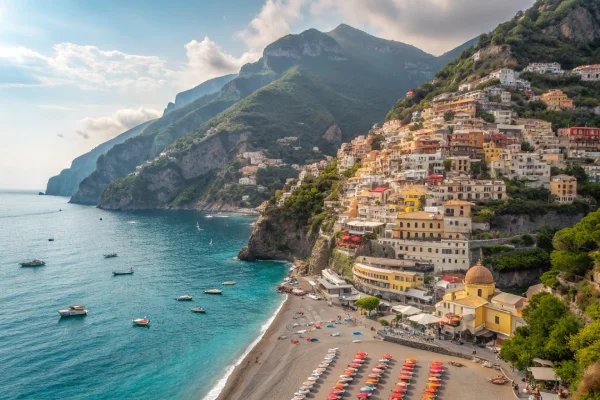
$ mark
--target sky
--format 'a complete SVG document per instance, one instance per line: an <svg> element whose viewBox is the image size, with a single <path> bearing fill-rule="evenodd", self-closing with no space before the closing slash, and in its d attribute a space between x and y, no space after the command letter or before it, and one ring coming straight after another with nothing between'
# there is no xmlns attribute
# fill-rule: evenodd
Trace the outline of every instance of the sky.
<svg viewBox="0 0 600 400"><path fill-rule="evenodd" d="M0 189L45 189L48 178L69 167L72 160L103 142L141 123L161 116L166 105L178 93L211 78L237 72L243 64L258 60L265 46L286 34L314 28L327 32L343 22L379 37L411 44L435 55L441 54L495 27L531 5L533 0L176 0L163 1L119 0L88 1L69 0L0 0Z"/></svg>

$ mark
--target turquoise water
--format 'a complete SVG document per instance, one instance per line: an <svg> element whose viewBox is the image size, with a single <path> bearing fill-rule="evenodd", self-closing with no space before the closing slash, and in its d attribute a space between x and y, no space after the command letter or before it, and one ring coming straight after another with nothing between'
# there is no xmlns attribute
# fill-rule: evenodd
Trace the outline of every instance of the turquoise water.
<svg viewBox="0 0 600 400"><path fill-rule="evenodd" d="M68 204L66 198L17 193L0 192L0 395L0 399L191 399L214 398L214 387L257 336L265 324L281 304L282 298L273 288L287 273L288 265L274 262L246 263L233 259L246 242L251 231L252 218L240 216L206 218L205 214L193 212L107 212L95 208ZM56 310L71 304L83 304L89 311L89 316L61 319ZM33 258L45 259L47 266L35 268L20 268L17 262ZM131 320L146 316L152 321L149 328L131 326ZM113 277L110 271L128 269L134 267L135 275ZM173 298L186 294L194 295L194 302L177 302ZM208 288L224 289L223 296L202 294ZM207 309L207 314L194 314L190 310L194 305ZM118 252L118 258L104 259L102 255L109 252ZM222 281L236 280L236 286L221 286Z"/></svg>

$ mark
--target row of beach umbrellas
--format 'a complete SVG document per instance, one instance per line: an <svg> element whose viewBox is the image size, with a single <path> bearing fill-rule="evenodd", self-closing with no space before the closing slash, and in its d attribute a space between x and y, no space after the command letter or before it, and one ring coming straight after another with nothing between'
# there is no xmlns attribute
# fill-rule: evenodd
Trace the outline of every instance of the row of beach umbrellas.
<svg viewBox="0 0 600 400"><path fill-rule="evenodd" d="M314 386L321 377L326 370L334 363L337 356L338 348L333 348L328 350L324 358L316 368L302 385L298 391L294 393L292 400L302 400L306 398L308 394L312 392L314 388Z"/></svg>
<svg viewBox="0 0 600 400"><path fill-rule="evenodd" d="M414 368L416 367L417 359L412 357L408 357L410 358L406 358L402 366L402 369L397 382L390 395L390 399L402 399L406 394L408 390L412 380L412 378L415 373Z"/></svg>
<svg viewBox="0 0 600 400"><path fill-rule="evenodd" d="M443 366L443 362L438 360L432 360L428 376L428 381L426 385L423 396L420 400L429 400L438 397L438 392L441 386L441 381L444 369Z"/></svg>

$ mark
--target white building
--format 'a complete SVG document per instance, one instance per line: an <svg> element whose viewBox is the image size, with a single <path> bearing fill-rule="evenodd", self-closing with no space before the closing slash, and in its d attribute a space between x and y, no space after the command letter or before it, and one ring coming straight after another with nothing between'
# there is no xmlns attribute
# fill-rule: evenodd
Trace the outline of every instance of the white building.
<svg viewBox="0 0 600 400"><path fill-rule="evenodd" d="M576 68L571 71L575 74L580 75L583 81L600 81L600 64L596 64L594 65L590 65L580 66Z"/></svg>
<svg viewBox="0 0 600 400"><path fill-rule="evenodd" d="M244 177L240 178L238 182L239 182L240 185L256 185L256 177L252 176L247 176L249 177Z"/></svg>
<svg viewBox="0 0 600 400"><path fill-rule="evenodd" d="M533 153L511 153L505 152L500 155L500 160L491 162L491 176L496 177L502 175L512 179L514 178L527 180L533 183L538 183L548 187L550 180L550 172L551 166L546 163L541 154Z"/></svg>
<svg viewBox="0 0 600 400"><path fill-rule="evenodd" d="M391 246L396 251L396 258L400 259L422 261L433 265L436 273L441 273L445 271L464 271L468 270L470 266L469 257L469 241L458 239L444 239L437 241L428 241L385 238L380 238L377 242Z"/></svg>
<svg viewBox="0 0 600 400"><path fill-rule="evenodd" d="M523 70L526 72L533 72L541 74L560 74L564 73L559 63L531 63Z"/></svg>
<svg viewBox="0 0 600 400"><path fill-rule="evenodd" d="M510 125L512 120L512 114L513 114L511 110L498 110L500 109L491 111L492 115L493 114L495 119L495 123L499 124L503 124Z"/></svg>

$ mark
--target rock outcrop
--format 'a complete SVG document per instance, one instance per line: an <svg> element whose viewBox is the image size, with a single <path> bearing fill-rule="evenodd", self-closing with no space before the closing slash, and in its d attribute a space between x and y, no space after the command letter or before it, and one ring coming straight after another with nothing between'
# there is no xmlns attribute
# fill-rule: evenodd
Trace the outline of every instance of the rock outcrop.
<svg viewBox="0 0 600 400"><path fill-rule="evenodd" d="M558 23L544 29L543 32L548 35L551 36L568 39L575 42L584 43L589 43L600 39L600 25L597 20L600 20L600 15L595 17L591 12L581 6L577 6L563 19Z"/></svg>
<svg viewBox="0 0 600 400"><path fill-rule="evenodd" d="M581 220L585 216L580 214L576 215L566 215L558 214L554 211L550 211L546 215L540 216L518 215L503 215L495 217L492 226L492 230L499 230L514 235L538 231L545 226L561 229L572 226Z"/></svg>
<svg viewBox="0 0 600 400"><path fill-rule="evenodd" d="M193 102L194 101L205 95L212 94L220 91L223 86L238 76L237 74L230 74L224 76L215 78L208 80L193 88L180 93L176 95L175 102L170 102L164 111L164 115Z"/></svg>
<svg viewBox="0 0 600 400"><path fill-rule="evenodd" d="M337 145L341 145L342 136L342 132L340 127L336 124L330 126L327 130L323 135L322 138L329 143Z"/></svg>
<svg viewBox="0 0 600 400"><path fill-rule="evenodd" d="M248 242L248 246L244 247L238 254L238 258L245 261L268 260L286 260L292 262L299 260L306 261L311 255L316 242L319 236L318 232L309 231L304 227L296 226L296 221L287 219L278 215L280 214L276 212L269 215L261 216L257 221L254 229Z"/></svg>
<svg viewBox="0 0 600 400"><path fill-rule="evenodd" d="M329 267L329 261L334 247L335 241L333 236L321 234L314 245L310 256L307 262L307 271L309 275L320 275L321 271Z"/></svg>

